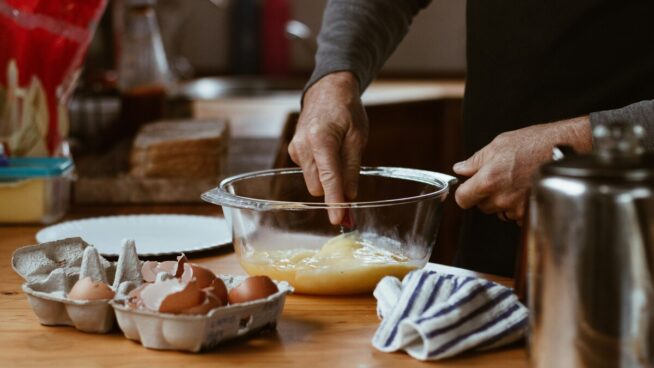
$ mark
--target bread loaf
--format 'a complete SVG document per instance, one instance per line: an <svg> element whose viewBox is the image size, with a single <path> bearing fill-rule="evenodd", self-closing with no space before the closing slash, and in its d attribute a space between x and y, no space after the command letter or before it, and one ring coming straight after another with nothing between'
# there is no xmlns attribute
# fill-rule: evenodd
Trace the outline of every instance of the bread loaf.
<svg viewBox="0 0 654 368"><path fill-rule="evenodd" d="M161 178L165 177L184 178L217 178L221 176L225 164L228 146L229 130L226 120L187 120L161 121L145 125L140 130L134 140L130 156L130 175L138 177Z"/></svg>

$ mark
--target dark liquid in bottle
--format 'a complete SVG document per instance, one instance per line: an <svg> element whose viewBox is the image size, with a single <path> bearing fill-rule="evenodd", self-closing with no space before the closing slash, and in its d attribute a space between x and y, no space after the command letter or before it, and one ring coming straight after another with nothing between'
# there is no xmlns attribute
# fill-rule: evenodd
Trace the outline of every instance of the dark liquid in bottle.
<svg viewBox="0 0 654 368"><path fill-rule="evenodd" d="M158 120L164 117L165 110L166 92L165 87L161 86L144 86L131 89L121 94L121 115L118 127L118 132L119 138L133 137L141 126L146 123Z"/></svg>

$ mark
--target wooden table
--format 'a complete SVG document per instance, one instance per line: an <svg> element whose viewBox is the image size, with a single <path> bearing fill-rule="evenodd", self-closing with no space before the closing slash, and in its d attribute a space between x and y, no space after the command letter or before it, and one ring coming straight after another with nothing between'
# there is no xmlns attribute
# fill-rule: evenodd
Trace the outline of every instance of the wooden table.
<svg viewBox="0 0 654 368"><path fill-rule="evenodd" d="M289 295L277 332L267 332L255 338L227 343L213 350L197 354L148 350L139 344L124 338L120 330L107 334L86 334L69 327L46 327L39 324L20 288L23 281L10 267L11 254L18 247L35 243L34 236L41 226L0 226L0 323L0 367L35 366L45 367L58 366L100 366L104 367L127 366L150 368L166 366L229 366L268 367L279 366L324 367L430 366L439 367L527 367L527 356L524 347L520 345L484 353L472 353L444 361L423 363L413 359L404 353L382 353L372 347L370 341L379 323L375 310L375 299L371 296L345 297L316 297L297 295ZM147 206L77 207L67 218L136 213L161 213L218 214L216 207L208 205L188 206ZM244 274L231 250L221 250L189 255L193 261L204 264L216 272ZM509 285L512 280L483 274L486 278ZM443 266L436 266L447 272L466 273L470 271Z"/></svg>

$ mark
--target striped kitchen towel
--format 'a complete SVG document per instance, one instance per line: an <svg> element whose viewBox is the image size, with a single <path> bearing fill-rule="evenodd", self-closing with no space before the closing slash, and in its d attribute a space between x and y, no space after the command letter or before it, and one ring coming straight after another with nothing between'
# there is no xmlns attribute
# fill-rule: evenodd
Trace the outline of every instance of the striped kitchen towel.
<svg viewBox="0 0 654 368"><path fill-rule="evenodd" d="M526 333L528 322L528 309L519 302L512 290L496 283L478 278L452 275L428 270L417 270L408 274L401 283L396 277L385 277L378 284L374 292L377 302L377 312L382 321L372 340L373 347L385 352L392 352L402 349L416 359L425 360L433 360L451 357L462 352L475 349L481 350L493 348L516 341Z"/></svg>

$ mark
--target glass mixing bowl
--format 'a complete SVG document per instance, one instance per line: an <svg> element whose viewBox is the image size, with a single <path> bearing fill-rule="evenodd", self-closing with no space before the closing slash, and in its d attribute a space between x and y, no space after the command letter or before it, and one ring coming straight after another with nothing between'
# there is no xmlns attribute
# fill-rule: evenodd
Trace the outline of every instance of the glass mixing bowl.
<svg viewBox="0 0 654 368"><path fill-rule="evenodd" d="M382 277L389 275L401 278L411 270L423 267L428 261L436 239L442 210L442 205L456 179L445 174L415 169L384 167L362 167L360 173L358 196L354 202L325 204L322 197L312 197L306 187L300 168L268 170L238 175L223 180L218 187L203 194L203 200L222 206L225 217L232 229L234 247L242 266L251 275L266 275L274 279L288 281L299 293L333 295L370 293ZM347 228L329 223L328 211L339 211L350 218L351 226Z"/></svg>

